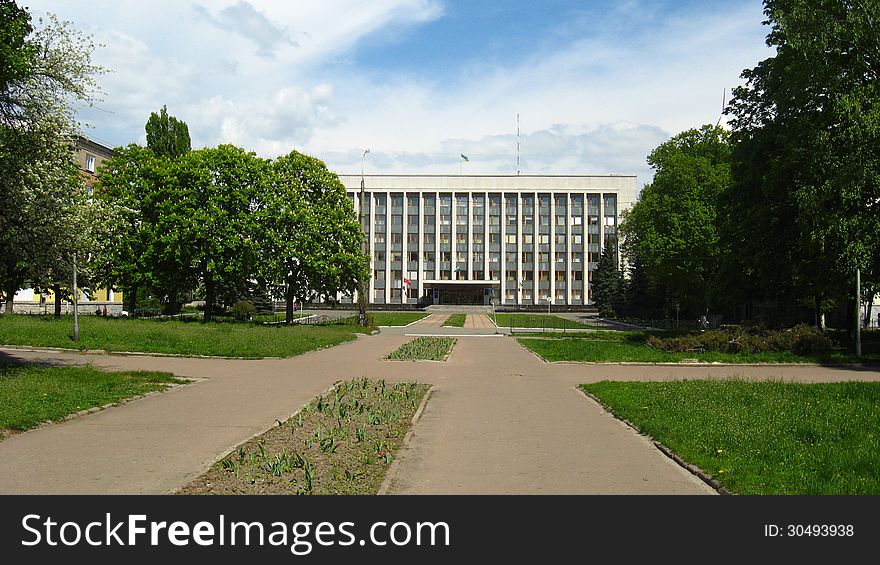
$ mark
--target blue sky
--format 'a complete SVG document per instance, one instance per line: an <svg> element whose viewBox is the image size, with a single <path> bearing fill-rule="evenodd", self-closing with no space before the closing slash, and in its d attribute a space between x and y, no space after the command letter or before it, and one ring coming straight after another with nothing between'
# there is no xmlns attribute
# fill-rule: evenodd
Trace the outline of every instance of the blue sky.
<svg viewBox="0 0 880 565"><path fill-rule="evenodd" d="M651 149L682 130L719 120L723 90L740 84L740 72L772 54L764 43L766 30L760 1L662 1L658 0L505 2L442 0L326 0L322 1L218 0L92 1L32 0L27 3L35 17L51 11L105 45L94 53L94 60L113 71L102 77L103 101L80 112L81 119L94 126L85 133L112 146L145 141L143 126L150 113L167 104L169 112L188 123L195 148L231 142L270 158L295 149L316 155L339 173L359 172L364 148L371 148L365 167L368 173L458 173L460 152L471 157L463 172L479 174L516 173L517 113L520 117L520 172L524 174L638 174L641 184L651 179L645 159Z"/></svg>

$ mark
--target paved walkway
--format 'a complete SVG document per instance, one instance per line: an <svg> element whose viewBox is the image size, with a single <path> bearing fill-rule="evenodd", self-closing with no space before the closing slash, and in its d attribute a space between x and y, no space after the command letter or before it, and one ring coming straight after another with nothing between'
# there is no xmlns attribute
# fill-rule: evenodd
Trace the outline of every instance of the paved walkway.
<svg viewBox="0 0 880 565"><path fill-rule="evenodd" d="M0 494L47 493L159 494L169 492L190 481L236 445L272 426L338 380L363 376L434 383L434 392L409 444L399 453L397 468L390 481L390 493L704 493L713 492L579 392L574 385L604 379L648 379L741 376L760 378L776 377L806 381L880 380L877 370L816 367L719 367L559 364L546 364L506 336L461 337L447 363L390 362L381 357L410 339L405 332L413 327L361 338L357 341L289 359L258 361L103 355L0 350L0 357L54 364L93 364L100 368L165 370L202 380L93 414L12 436L0 443Z"/></svg>
<svg viewBox="0 0 880 565"><path fill-rule="evenodd" d="M495 326L486 314L479 314L473 315L469 314L466 315L464 327L466 328L495 329Z"/></svg>
<svg viewBox="0 0 880 565"><path fill-rule="evenodd" d="M443 326L449 316L448 314L442 314L437 313L433 314L430 314L405 327L418 329L431 328L438 328Z"/></svg>

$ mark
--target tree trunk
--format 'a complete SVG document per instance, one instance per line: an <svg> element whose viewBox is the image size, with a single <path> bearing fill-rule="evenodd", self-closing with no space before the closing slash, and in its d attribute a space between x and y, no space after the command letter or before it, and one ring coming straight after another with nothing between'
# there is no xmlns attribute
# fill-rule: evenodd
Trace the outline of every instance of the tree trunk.
<svg viewBox="0 0 880 565"><path fill-rule="evenodd" d="M815 295L814 300L814 322L817 328L817 329L824 330L824 318L821 312L820 297Z"/></svg>
<svg viewBox="0 0 880 565"><path fill-rule="evenodd" d="M136 283L127 289L127 293L125 297L126 308L130 316L134 316L135 314L137 300L138 286Z"/></svg>
<svg viewBox="0 0 880 565"><path fill-rule="evenodd" d="M294 312L293 306L295 297L292 285L288 283L285 293L285 299L286 311L285 323L288 325L292 324L293 320Z"/></svg>
<svg viewBox="0 0 880 565"><path fill-rule="evenodd" d="M62 309L62 300L61 289L60 285L55 285L51 287L53 292L54 304L54 319L61 319Z"/></svg>
<svg viewBox="0 0 880 565"><path fill-rule="evenodd" d="M205 278L205 290L206 294L205 298L204 321L208 322L212 321L213 307L215 296L214 298L215 291L214 284L209 272Z"/></svg>
<svg viewBox="0 0 880 565"><path fill-rule="evenodd" d="M6 290L5 305L4 314L12 314L14 305L14 296L18 288L13 288L11 283Z"/></svg>

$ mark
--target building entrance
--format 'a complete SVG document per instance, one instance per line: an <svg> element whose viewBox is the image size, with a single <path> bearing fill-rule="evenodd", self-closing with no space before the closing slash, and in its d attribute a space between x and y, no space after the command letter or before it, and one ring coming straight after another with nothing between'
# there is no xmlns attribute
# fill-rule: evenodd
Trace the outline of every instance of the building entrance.
<svg viewBox="0 0 880 565"><path fill-rule="evenodd" d="M457 286L440 287L440 304L449 305L483 305L484 290L482 286L465 286L455 285Z"/></svg>

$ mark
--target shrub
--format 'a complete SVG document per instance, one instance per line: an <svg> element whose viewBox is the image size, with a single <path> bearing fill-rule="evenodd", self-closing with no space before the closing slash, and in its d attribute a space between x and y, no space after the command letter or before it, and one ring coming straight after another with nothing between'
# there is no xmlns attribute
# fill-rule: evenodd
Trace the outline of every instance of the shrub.
<svg viewBox="0 0 880 565"><path fill-rule="evenodd" d="M732 353L790 352L799 355L821 355L829 353L834 348L834 342L819 330L811 326L802 324L787 330L771 331L758 326L728 327L717 330L681 336L663 338L652 335L647 338L646 344L650 347L670 352L686 352L700 349L711 352Z"/></svg>
<svg viewBox="0 0 880 565"><path fill-rule="evenodd" d="M239 300L232 305L231 312L232 316L237 320L242 321L251 319L256 310L255 306L250 302L243 300Z"/></svg>

